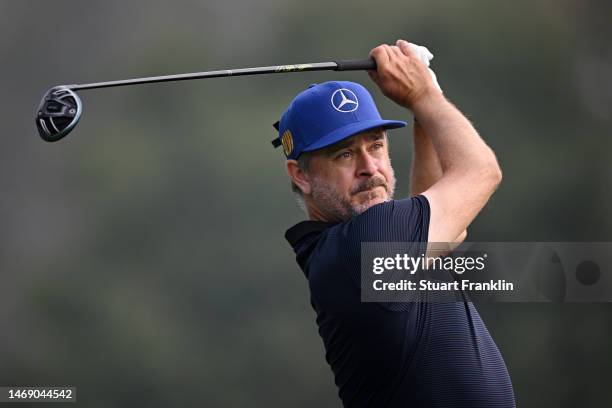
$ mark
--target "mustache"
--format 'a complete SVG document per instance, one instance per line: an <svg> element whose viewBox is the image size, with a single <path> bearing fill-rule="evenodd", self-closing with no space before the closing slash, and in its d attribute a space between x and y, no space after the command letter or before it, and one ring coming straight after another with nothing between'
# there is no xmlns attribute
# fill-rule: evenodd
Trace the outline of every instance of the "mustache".
<svg viewBox="0 0 612 408"><path fill-rule="evenodd" d="M355 195L355 194L372 189L376 187L383 187L388 193L388 186L385 180L381 177L376 177L369 179L359 183L353 190L351 194Z"/></svg>

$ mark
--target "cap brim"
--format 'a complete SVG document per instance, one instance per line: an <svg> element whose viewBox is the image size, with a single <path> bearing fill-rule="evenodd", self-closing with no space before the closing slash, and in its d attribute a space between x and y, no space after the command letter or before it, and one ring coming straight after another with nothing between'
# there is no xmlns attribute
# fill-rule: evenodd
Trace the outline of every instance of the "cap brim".
<svg viewBox="0 0 612 408"><path fill-rule="evenodd" d="M377 119L377 120L362 121L360 122L350 124L335 130L302 149L302 152L308 152L329 146L354 135L368 130L380 127L387 129L393 129L407 126L407 123L402 121Z"/></svg>

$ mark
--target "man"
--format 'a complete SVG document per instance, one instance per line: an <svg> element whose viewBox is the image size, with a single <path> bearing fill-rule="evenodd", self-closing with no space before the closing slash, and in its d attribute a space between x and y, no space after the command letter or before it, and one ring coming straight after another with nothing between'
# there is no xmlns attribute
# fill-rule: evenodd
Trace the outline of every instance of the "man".
<svg viewBox="0 0 612 408"><path fill-rule="evenodd" d="M296 253L297 261L308 280L319 329L343 404L352 407L511 407L515 405L512 387L504 361L472 303L368 303L360 301L360 243L365 242L456 242L464 240L466 229L486 203L501 180L501 173L494 154L463 115L443 96L427 67L406 41L399 40L394 46L382 45L373 49L369 55L376 60L377 70L368 73L385 95L414 114L414 154L411 179L411 198L393 200L395 177L389 158L387 130L404 126L406 122L382 120L366 88L351 82L328 82L311 86L296 97L278 123L279 137L273 144L282 146L287 157L286 168L294 189L302 201L309 218L288 230L286 236Z"/></svg>

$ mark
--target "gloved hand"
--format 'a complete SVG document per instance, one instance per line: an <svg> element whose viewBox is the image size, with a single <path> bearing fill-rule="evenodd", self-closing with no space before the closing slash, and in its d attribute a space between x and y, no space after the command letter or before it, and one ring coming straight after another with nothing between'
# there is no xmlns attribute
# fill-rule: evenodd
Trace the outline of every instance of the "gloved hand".
<svg viewBox="0 0 612 408"><path fill-rule="evenodd" d="M419 102L423 96L428 95L434 96L442 91L435 75L429 67L430 60L434 56L424 47L420 47L403 40L398 40L395 46L382 44L372 49L368 55L376 61L377 69L368 71L368 75L379 87L383 94L401 106L412 109L414 104Z"/></svg>
<svg viewBox="0 0 612 408"><path fill-rule="evenodd" d="M433 70L430 68L430 62L434 56L426 47L417 45L412 43L408 43L410 48L428 68L431 75L434 83L441 92L443 92L437 80L437 77Z"/></svg>

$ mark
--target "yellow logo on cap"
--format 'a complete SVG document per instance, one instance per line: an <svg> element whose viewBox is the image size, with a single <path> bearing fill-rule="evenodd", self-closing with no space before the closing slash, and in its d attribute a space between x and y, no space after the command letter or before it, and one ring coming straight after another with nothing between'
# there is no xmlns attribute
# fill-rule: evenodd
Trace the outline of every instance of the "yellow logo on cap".
<svg viewBox="0 0 612 408"><path fill-rule="evenodd" d="M283 133L282 138L282 144L285 155L288 156L293 152L294 146L292 134L290 130L287 130Z"/></svg>

